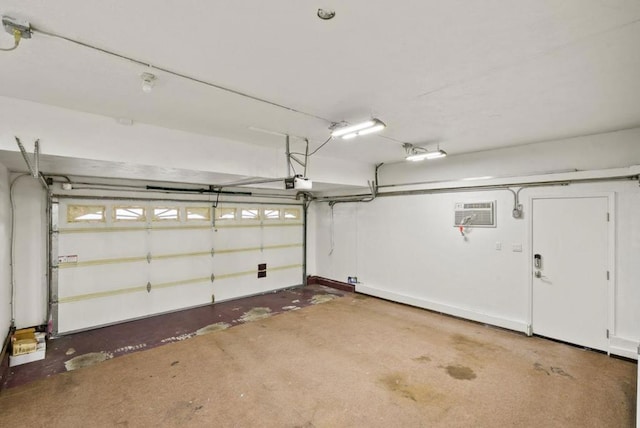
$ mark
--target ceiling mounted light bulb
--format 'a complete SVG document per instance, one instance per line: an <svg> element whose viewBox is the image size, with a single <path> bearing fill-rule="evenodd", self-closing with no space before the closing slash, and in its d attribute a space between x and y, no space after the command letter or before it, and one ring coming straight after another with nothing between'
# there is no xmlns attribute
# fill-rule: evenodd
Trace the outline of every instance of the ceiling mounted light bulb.
<svg viewBox="0 0 640 428"><path fill-rule="evenodd" d="M378 119L372 119L361 123L333 128L331 134L332 137L341 137L344 139L349 139L354 138L357 136L364 135L380 131L386 127L384 123Z"/></svg>
<svg viewBox="0 0 640 428"><path fill-rule="evenodd" d="M427 159L435 159L445 157L448 155L444 150L438 149L435 151L429 151L422 147L417 147L409 143L404 143L403 147L405 150L407 155L405 159L409 161L421 161Z"/></svg>
<svg viewBox="0 0 640 428"><path fill-rule="evenodd" d="M150 93L155 85L155 81L158 79L157 78L154 74L146 72L141 74L142 84L142 91L146 93Z"/></svg>

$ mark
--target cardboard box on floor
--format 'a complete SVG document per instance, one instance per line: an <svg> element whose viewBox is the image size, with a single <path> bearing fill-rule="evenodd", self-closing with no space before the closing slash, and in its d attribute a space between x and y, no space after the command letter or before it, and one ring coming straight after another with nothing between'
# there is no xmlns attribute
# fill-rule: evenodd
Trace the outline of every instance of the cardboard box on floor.
<svg viewBox="0 0 640 428"><path fill-rule="evenodd" d="M9 358L9 363L10 367L19 365L34 361L45 359L46 348L45 333L37 333L34 328L25 329L17 330L12 336L11 340L12 348L12 353Z"/></svg>

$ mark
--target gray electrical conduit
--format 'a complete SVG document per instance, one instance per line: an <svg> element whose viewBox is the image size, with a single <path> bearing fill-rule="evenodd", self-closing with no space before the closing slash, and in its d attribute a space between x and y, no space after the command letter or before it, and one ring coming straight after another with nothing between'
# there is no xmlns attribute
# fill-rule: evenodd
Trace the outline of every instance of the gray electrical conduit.
<svg viewBox="0 0 640 428"><path fill-rule="evenodd" d="M383 192L376 192L372 195L362 194L316 198L313 202L326 202L330 204L345 203L370 202L377 197L394 196L404 196L445 193L456 193L480 191L486 191L505 190L511 192L514 196L514 209L517 209L519 205L519 194L524 188L555 186L566 186L572 184L596 182L618 181L625 180L639 180L638 174L627 175L610 177L575 179L571 179L559 181L537 182L529 183L513 183L501 185L477 186L465 186L441 188L399 191ZM516 192L511 188L519 188ZM401 186L402 184L396 185Z"/></svg>

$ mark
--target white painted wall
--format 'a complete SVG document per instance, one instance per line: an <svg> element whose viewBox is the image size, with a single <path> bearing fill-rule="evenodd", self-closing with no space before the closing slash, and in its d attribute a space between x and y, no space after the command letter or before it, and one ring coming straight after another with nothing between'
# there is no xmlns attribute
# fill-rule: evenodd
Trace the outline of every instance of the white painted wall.
<svg viewBox="0 0 640 428"><path fill-rule="evenodd" d="M316 266L318 275L346 282L347 276L357 275L360 282L357 289L383 297L525 332L529 319L529 206L528 198L533 195L566 195L589 193L615 192L617 201L616 222L616 311L611 348L612 352L632 357L640 340L640 265L637 261L640 256L640 191L637 182L611 182L525 189L520 194L524 205L525 219L512 219L513 196L508 191L484 191L390 197L383 197L366 204L338 204L334 206L333 226L331 220L331 211L327 203L315 204L317 233ZM497 202L497 228L474 228L464 240L453 224L454 202L493 200ZM523 252L513 252L513 245L522 245ZM331 254L331 231L332 227L334 246ZM502 243L502 250L496 250L496 242ZM580 227L578 218L575 227Z"/></svg>
<svg viewBox="0 0 640 428"><path fill-rule="evenodd" d="M527 188L520 193L520 201L524 206L524 219L512 219L513 196L507 191L470 191L408 196L381 197L370 203L335 204L332 221L331 210L327 203L314 203L316 227L315 274L345 282L348 276L357 275L360 281L357 289L387 298L525 332L529 319L530 298L529 221L529 196L540 195L615 192L616 209L615 305L615 316L610 347L611 352L635 358L640 339L640 233L640 188L637 182L575 183L569 186ZM451 157L431 162L384 165L380 172L381 191L427 189L556 179L561 180L594 176L637 173L639 167L621 168L640 164L640 128ZM474 228L465 242L453 225L454 202L497 200L497 228ZM495 178L478 182L461 179L491 175ZM544 173L577 168L581 172L561 173L552 176ZM524 252L512 252L513 244L522 244ZM496 242L501 242L502 250L496 251ZM617 169L594 171L603 168Z"/></svg>
<svg viewBox="0 0 640 428"><path fill-rule="evenodd" d="M14 235L15 243L14 267L15 271L15 320L17 328L30 327L46 323L48 292L46 265L46 194L39 181L28 175L19 176L12 175L12 179L16 179L13 190L13 195L15 210L15 231Z"/></svg>
<svg viewBox="0 0 640 428"><path fill-rule="evenodd" d="M9 191L9 174L4 165L0 164L0 345L8 333L11 320L11 311L10 300L11 296L10 271L10 240L11 218Z"/></svg>

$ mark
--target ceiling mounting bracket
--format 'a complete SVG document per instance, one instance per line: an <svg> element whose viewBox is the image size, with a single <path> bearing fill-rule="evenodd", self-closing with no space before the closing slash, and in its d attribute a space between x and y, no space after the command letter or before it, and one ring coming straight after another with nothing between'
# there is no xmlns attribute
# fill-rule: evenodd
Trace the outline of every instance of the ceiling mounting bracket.
<svg viewBox="0 0 640 428"><path fill-rule="evenodd" d="M7 16L2 16L2 24L6 32L14 36L17 31L19 33L21 38L31 38L32 33L31 26L29 22L20 20Z"/></svg>

